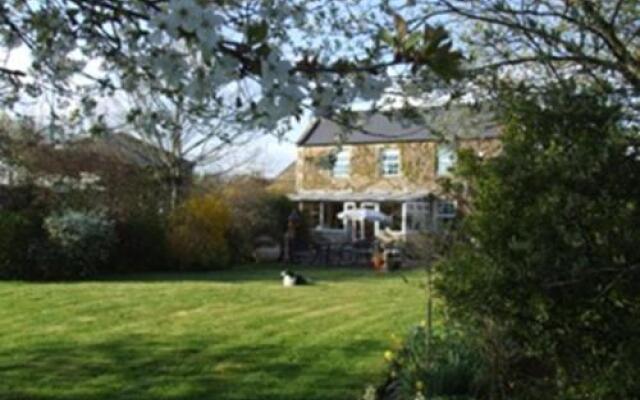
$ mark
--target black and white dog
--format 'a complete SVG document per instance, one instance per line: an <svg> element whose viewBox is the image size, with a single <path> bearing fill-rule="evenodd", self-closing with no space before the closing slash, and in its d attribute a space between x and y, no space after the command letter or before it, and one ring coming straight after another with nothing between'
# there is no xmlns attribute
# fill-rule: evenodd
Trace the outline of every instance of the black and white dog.
<svg viewBox="0 0 640 400"><path fill-rule="evenodd" d="M284 270L280 273L283 280L283 286L288 287L303 285L308 285L313 282L309 279L304 277L304 276L297 274L290 270Z"/></svg>

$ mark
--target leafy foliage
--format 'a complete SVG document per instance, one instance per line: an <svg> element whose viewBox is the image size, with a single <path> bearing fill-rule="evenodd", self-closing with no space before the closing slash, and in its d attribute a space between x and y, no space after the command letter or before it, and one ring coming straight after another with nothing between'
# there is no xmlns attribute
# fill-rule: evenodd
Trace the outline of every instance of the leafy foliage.
<svg viewBox="0 0 640 400"><path fill-rule="evenodd" d="M31 242L38 239L41 234L37 221L23 214L13 211L0 211L0 278L11 279L19 279L30 278L32 274L30 268L29 247Z"/></svg>
<svg viewBox="0 0 640 400"><path fill-rule="evenodd" d="M229 182L221 193L230 208L232 218L228 236L234 262L249 261L257 241L261 236L266 236L276 243L281 243L287 228L288 218L294 206L285 196L269 192L257 182L252 179Z"/></svg>
<svg viewBox="0 0 640 400"><path fill-rule="evenodd" d="M430 334L424 326L415 326L397 352L393 353L387 353L387 358L391 361L390 382L393 384L379 390L382 398L405 399L470 399L484 396L488 392L487 381L484 377L484 368L482 354L472 341L465 337L461 331L453 329L448 331L438 330ZM396 390L388 390L395 386Z"/></svg>
<svg viewBox="0 0 640 400"><path fill-rule="evenodd" d="M493 394L493 398L631 398L639 389L635 377L639 373L637 332L640 327L640 249L637 245L640 229L640 166L636 134L624 129L620 109L611 105L597 92L578 93L564 89L550 91L541 99L517 94L505 99L503 154L491 160L480 160L467 153L461 160L460 173L467 180L472 197L472 211L463 228L469 240L456 246L450 259L442 263L438 286L454 314L484 337L488 358L495 369L494 380L498 389Z"/></svg>
<svg viewBox="0 0 640 400"><path fill-rule="evenodd" d="M52 250L59 256L54 260L55 266L51 266L44 272L47 278L83 278L91 276L104 269L108 264L115 241L114 223L103 213L94 211L86 212L71 210L53 214L44 220L44 227L48 235L50 244L55 246Z"/></svg>
<svg viewBox="0 0 640 400"><path fill-rule="evenodd" d="M228 205L218 196L209 194L192 198L186 201L176 209L170 217L168 235L169 247L178 267L182 270L206 270L223 268L229 265L230 253L226 235L230 227L231 215Z"/></svg>
<svg viewBox="0 0 640 400"><path fill-rule="evenodd" d="M131 215L127 218L116 221L115 229L117 238L117 244L114 255L113 271L123 273L171 270L171 256L168 248L167 227L166 218L153 212L148 212L135 215Z"/></svg>

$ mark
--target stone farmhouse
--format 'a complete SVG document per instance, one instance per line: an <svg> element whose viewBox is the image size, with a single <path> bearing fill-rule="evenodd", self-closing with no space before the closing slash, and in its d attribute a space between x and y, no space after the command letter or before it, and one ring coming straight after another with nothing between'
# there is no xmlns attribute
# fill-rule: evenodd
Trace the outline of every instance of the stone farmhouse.
<svg viewBox="0 0 640 400"><path fill-rule="evenodd" d="M297 158L295 162L295 188L289 196L306 216L315 231L327 235L343 235L348 228L357 239L369 239L387 234L395 238L405 238L416 232L439 229L456 215L456 203L445 196L441 187L442 178L448 177L456 162L458 149L469 148L481 156L491 156L499 151L498 128L490 114L464 107L430 109L425 124L392 119L382 114L362 114L356 128L347 129L328 119L318 119L302 134L297 144ZM379 211L391 217L390 223L362 221L347 221L339 218L340 212L352 209L369 209ZM288 169L289 176L293 167Z"/></svg>

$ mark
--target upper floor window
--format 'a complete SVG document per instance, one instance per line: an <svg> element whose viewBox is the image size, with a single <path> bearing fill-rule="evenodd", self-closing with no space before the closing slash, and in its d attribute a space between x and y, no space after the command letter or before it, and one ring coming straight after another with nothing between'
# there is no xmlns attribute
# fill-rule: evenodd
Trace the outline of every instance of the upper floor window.
<svg viewBox="0 0 640 400"><path fill-rule="evenodd" d="M339 152L336 155L335 161L333 165L332 174L335 177L348 177L350 173L350 152L344 149Z"/></svg>
<svg viewBox="0 0 640 400"><path fill-rule="evenodd" d="M400 153L399 149L388 148L381 151L380 158L380 163L382 176L396 176L400 175Z"/></svg>
<svg viewBox="0 0 640 400"><path fill-rule="evenodd" d="M437 176L445 176L449 174L455 165L457 158L456 151L455 147L450 144L439 144L437 150Z"/></svg>

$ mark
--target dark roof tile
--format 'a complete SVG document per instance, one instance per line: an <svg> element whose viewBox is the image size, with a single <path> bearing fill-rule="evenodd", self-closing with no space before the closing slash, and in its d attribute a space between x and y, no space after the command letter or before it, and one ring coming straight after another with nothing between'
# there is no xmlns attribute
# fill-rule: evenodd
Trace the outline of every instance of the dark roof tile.
<svg viewBox="0 0 640 400"><path fill-rule="evenodd" d="M432 108L424 116L425 124L420 124L397 117L391 118L381 114L361 114L362 121L352 128L346 128L331 120L323 118L315 121L303 134L298 142L298 146L335 145L341 141L345 144L385 143L394 142L439 140L444 136L454 136L460 138L495 138L498 134L498 128L491 112L473 110L469 107L453 107L449 108Z"/></svg>

